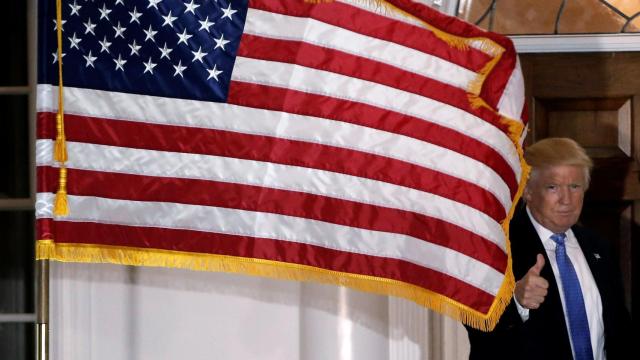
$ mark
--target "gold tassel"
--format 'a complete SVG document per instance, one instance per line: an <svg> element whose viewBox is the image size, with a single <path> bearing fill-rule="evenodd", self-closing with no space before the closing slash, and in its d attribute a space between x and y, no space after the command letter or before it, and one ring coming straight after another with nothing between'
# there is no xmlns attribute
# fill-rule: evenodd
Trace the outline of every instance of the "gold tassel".
<svg viewBox="0 0 640 360"><path fill-rule="evenodd" d="M54 215L59 216L67 216L69 213L68 201L67 196L66 186L67 182L67 170L64 166L60 168L59 181L59 188L56 194L54 209Z"/></svg>
<svg viewBox="0 0 640 360"><path fill-rule="evenodd" d="M54 156L54 160L61 163L65 163L68 159L67 151L66 146L66 139L64 131L63 113L58 113L56 116L56 124L57 134L55 143Z"/></svg>

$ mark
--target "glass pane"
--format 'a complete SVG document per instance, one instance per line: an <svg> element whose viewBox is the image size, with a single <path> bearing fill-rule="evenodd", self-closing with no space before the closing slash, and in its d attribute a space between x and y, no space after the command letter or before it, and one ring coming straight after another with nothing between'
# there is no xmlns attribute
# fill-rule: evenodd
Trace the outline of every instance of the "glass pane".
<svg viewBox="0 0 640 360"><path fill-rule="evenodd" d="M0 211L0 313L34 313L34 213L34 211Z"/></svg>
<svg viewBox="0 0 640 360"><path fill-rule="evenodd" d="M541 1L537 0L503 1L491 0L460 0L458 4L458 16L465 20L476 24L483 28L504 34L513 35L536 34L577 34L600 33L640 33L640 1L616 0L582 0L578 1L556 0Z"/></svg>
<svg viewBox="0 0 640 360"><path fill-rule="evenodd" d="M3 13L6 14L0 22L0 33L3 34L3 56L0 56L0 86L24 86L28 85L27 74L28 63L27 58L27 18L26 11L28 1L3 1Z"/></svg>
<svg viewBox="0 0 640 360"><path fill-rule="evenodd" d="M0 323L0 354L2 355L2 359L13 360L27 360L35 359L35 328L33 323Z"/></svg>
<svg viewBox="0 0 640 360"><path fill-rule="evenodd" d="M2 95L0 98L0 154L3 154L3 169L0 173L0 198L14 198L18 197L29 198L29 170L30 166L29 149L28 116L28 95Z"/></svg>

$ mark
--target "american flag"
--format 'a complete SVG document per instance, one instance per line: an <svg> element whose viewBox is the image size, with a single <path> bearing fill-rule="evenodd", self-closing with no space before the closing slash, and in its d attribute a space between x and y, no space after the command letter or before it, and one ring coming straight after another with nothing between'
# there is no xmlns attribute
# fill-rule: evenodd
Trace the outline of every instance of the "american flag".
<svg viewBox="0 0 640 360"><path fill-rule="evenodd" d="M37 145L38 186L37 217L39 258L230 271L292 279L324 281L407 298L482 328L492 327L509 298L513 283L504 226L519 191L523 171L518 150L519 126L510 128L503 119L522 125L523 100L522 79L512 44L504 37L486 32L409 0L371 2L351 0L312 4L299 0L62 0L60 24L56 20L56 0L39 1L39 65ZM56 128L59 60L63 62L64 128L66 135L69 215L57 217L52 210L59 183L59 164L52 158ZM62 31L62 58L58 56L57 29Z"/></svg>

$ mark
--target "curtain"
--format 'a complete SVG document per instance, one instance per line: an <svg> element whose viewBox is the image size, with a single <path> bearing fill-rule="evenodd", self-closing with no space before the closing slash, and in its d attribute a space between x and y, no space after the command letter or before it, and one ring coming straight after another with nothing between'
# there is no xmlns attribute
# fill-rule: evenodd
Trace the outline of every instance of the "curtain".
<svg viewBox="0 0 640 360"><path fill-rule="evenodd" d="M285 281L225 273L202 272L163 268L135 267L106 264L86 264L51 262L50 287L50 356L52 360L177 359L338 359L342 360L355 359L465 359L468 355L465 330L458 323L440 316L405 300L370 294L331 285Z"/></svg>

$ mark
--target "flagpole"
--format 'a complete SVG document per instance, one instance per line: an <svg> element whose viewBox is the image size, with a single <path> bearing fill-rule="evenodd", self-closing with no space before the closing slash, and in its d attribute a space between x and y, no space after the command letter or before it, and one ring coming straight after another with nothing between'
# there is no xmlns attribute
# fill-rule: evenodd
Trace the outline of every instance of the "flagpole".
<svg viewBox="0 0 640 360"><path fill-rule="evenodd" d="M35 203L36 183L35 179L36 167L35 163L36 103L37 73L36 61L37 57L37 19L38 13L37 8L37 0L28 0L27 5L28 40L28 57L30 66L28 71L29 85L30 89L29 94L29 140L31 152L30 158L32 175L30 181L30 191L33 203ZM36 314L35 332L36 338L36 359L41 360L49 360L49 260L36 260L35 266ZM34 246L37 239L34 237Z"/></svg>
<svg viewBox="0 0 640 360"><path fill-rule="evenodd" d="M49 260L36 260L37 291L36 327L36 342L37 360L49 360Z"/></svg>

